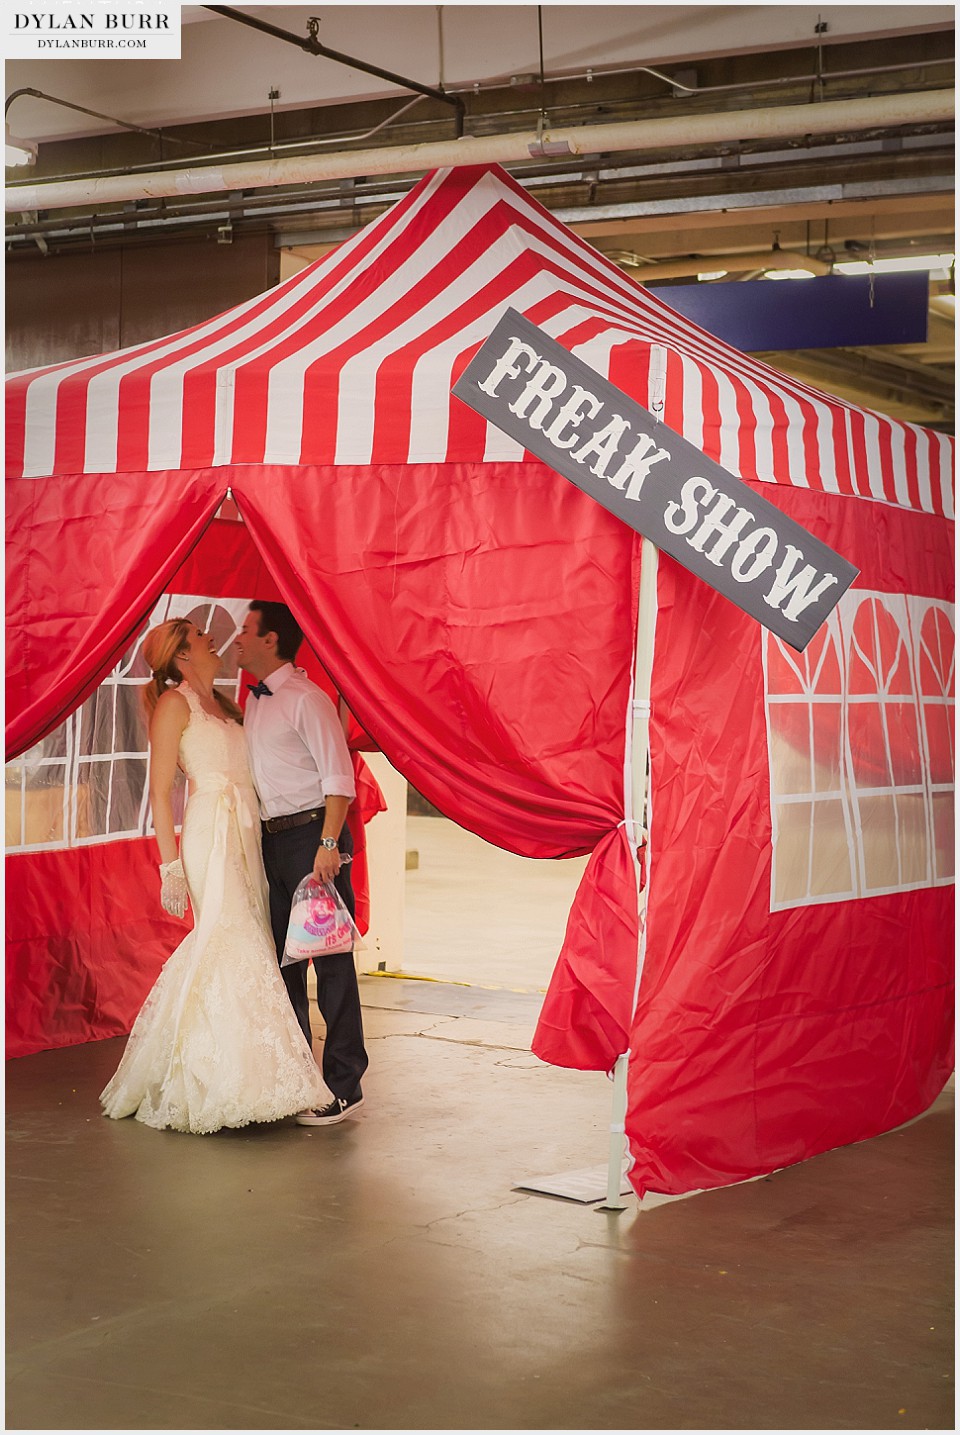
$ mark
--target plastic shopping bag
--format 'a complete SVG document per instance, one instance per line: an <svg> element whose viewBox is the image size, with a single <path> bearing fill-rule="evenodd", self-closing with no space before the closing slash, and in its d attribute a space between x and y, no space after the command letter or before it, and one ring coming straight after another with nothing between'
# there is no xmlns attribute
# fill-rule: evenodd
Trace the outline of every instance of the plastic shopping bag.
<svg viewBox="0 0 960 1435"><path fill-rule="evenodd" d="M311 874L298 885L293 899L281 967L314 957L350 951L364 946L360 934L338 892L332 882L319 883Z"/></svg>

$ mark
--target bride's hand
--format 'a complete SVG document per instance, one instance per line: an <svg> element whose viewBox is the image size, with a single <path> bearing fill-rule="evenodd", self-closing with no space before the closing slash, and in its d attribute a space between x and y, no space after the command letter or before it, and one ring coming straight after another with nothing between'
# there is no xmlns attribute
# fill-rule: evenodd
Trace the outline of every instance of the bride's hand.
<svg viewBox="0 0 960 1435"><path fill-rule="evenodd" d="M172 862L160 865L159 869L161 878L161 904L165 911L179 918L183 918L186 912L187 898L187 885L181 860L178 858Z"/></svg>

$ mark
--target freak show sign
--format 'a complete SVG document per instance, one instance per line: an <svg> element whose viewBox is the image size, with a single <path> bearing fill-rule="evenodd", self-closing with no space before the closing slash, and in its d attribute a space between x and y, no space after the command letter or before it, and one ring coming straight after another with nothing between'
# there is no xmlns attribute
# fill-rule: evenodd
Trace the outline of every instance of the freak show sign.
<svg viewBox="0 0 960 1435"><path fill-rule="evenodd" d="M452 389L453 394L793 647L802 652L857 575L855 567L619 389L517 312L509 308Z"/></svg>

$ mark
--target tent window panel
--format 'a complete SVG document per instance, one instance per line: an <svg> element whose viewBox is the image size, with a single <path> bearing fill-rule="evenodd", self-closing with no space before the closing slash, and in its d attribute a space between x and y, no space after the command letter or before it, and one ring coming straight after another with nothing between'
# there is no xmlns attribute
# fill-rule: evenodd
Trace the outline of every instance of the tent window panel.
<svg viewBox="0 0 960 1435"><path fill-rule="evenodd" d="M842 721L843 717L842 705L838 703L815 703L811 712L812 728L813 768L814 790L818 792L838 792L841 788Z"/></svg>
<svg viewBox="0 0 960 1435"><path fill-rule="evenodd" d="M850 589L802 656L788 651L768 632L763 640L771 798L776 832L771 889L771 909L918 887L954 878L953 829L955 639L951 607L941 601L905 595L871 593ZM806 889L800 879L803 845L800 825L808 814L810 863Z"/></svg>
<svg viewBox="0 0 960 1435"><path fill-rule="evenodd" d="M812 805L813 835L809 895L822 899L851 895L855 889L847 821L843 802L837 801L819 801Z"/></svg>
<svg viewBox="0 0 960 1435"><path fill-rule="evenodd" d="M44 739L32 750L44 759L66 759L68 747L68 721L60 725Z"/></svg>
<svg viewBox="0 0 960 1435"><path fill-rule="evenodd" d="M916 786L923 783L923 763L920 745L920 736L916 708L913 702L889 701L886 706L886 719L894 785L900 787Z"/></svg>
<svg viewBox="0 0 960 1435"><path fill-rule="evenodd" d="M806 704L781 702L771 706L770 748L771 752L771 775L773 791L779 795L805 793L810 790L811 765L810 746L810 712Z"/></svg>
<svg viewBox="0 0 960 1435"><path fill-rule="evenodd" d="M896 797L898 840L900 863L900 885L915 886L929 881L927 811L923 792L919 790L914 793L898 793Z"/></svg>
<svg viewBox="0 0 960 1435"><path fill-rule="evenodd" d="M846 613L846 629L849 634L848 677L848 691L853 695L886 692L904 694L912 692L913 684L905 631L905 614L893 610L902 608L902 600L896 595L867 595L851 589L853 610Z"/></svg>
<svg viewBox="0 0 960 1435"><path fill-rule="evenodd" d="M78 770L77 787L77 819L73 835L78 839L105 838L138 835L152 835L153 829L148 790L148 760L145 753L119 756L81 763ZM177 771L171 795L175 826L182 824L186 783L183 774Z"/></svg>
<svg viewBox="0 0 960 1435"><path fill-rule="evenodd" d="M96 835L93 829L91 811L91 794L89 782L85 779L90 769L80 768L77 778L72 786L71 797L71 817L68 832L68 843L83 839L88 839Z"/></svg>
<svg viewBox="0 0 960 1435"><path fill-rule="evenodd" d="M929 607L920 620L920 663L921 691L926 695L941 694L953 698L955 694L955 633L949 614L939 607Z"/></svg>
<svg viewBox="0 0 960 1435"><path fill-rule="evenodd" d="M115 711L114 702L115 686L110 682L94 693L88 701L93 707L93 735L91 748L92 754L107 755L113 752L115 743Z"/></svg>
<svg viewBox="0 0 960 1435"><path fill-rule="evenodd" d="M802 696L805 685L800 669L803 659L802 655L794 653L782 646L770 644L767 661L767 676L768 692L772 698L775 695L791 695Z"/></svg>
<svg viewBox="0 0 960 1435"><path fill-rule="evenodd" d="M6 765L5 776L5 839L7 850L23 845L24 816L24 770L22 762L18 760Z"/></svg>
<svg viewBox="0 0 960 1435"><path fill-rule="evenodd" d="M900 869L898 844L896 800L890 795L861 796L858 803L862 841L864 884L866 891L892 889L900 885Z"/></svg>
<svg viewBox="0 0 960 1435"><path fill-rule="evenodd" d="M148 727L143 706L140 685L132 685L125 683L115 688L115 729L114 746L112 751L146 753L148 742Z"/></svg>
<svg viewBox="0 0 960 1435"><path fill-rule="evenodd" d="M18 804L20 811L16 834L18 846L46 846L63 842L66 827L65 808L67 792L66 779L67 765L62 762L31 763L27 754L23 766L22 801ZM8 842L13 834L8 834Z"/></svg>
<svg viewBox="0 0 960 1435"><path fill-rule="evenodd" d="M935 793L932 798L935 876L938 881L949 881L955 877L955 826L954 799L952 793Z"/></svg>
<svg viewBox="0 0 960 1435"><path fill-rule="evenodd" d="M952 784L954 780L955 760L952 714L942 702L924 702L923 712L930 768L930 780L933 785Z"/></svg>
<svg viewBox="0 0 960 1435"><path fill-rule="evenodd" d="M143 656L141 642L137 641L133 648L127 650L114 672L114 675L124 677L136 681L138 685L146 683L150 676L150 671Z"/></svg>
<svg viewBox="0 0 960 1435"><path fill-rule="evenodd" d="M68 720L6 768L5 796L6 850L62 844L67 826L69 787L67 777L71 740Z"/></svg>
<svg viewBox="0 0 960 1435"><path fill-rule="evenodd" d="M774 849L775 899L778 904L792 904L807 897L809 889L812 807L811 802L786 802L777 804L775 810L775 840Z"/></svg>
<svg viewBox="0 0 960 1435"><path fill-rule="evenodd" d="M33 846L57 847L153 833L148 790L148 730L142 703L142 688L150 676L142 654L142 639L137 640L102 684L71 717L40 744L7 767L6 790L7 850ZM151 612L147 629L171 616L186 616L211 633L224 663L216 686L231 697L238 696L239 674L234 640L249 608L250 598L214 599L206 596L165 594ZM175 824L182 824L186 780L178 772L172 794Z"/></svg>
<svg viewBox="0 0 960 1435"><path fill-rule="evenodd" d="M900 695L913 694L913 677L911 667L909 650L902 640L901 645L898 649L895 666L887 673L885 683L886 690L891 694Z"/></svg>
<svg viewBox="0 0 960 1435"><path fill-rule="evenodd" d="M887 758L885 729L880 701L868 702L850 702L848 713L848 734L852 775L855 784L859 788L887 787L891 785L890 767Z"/></svg>
<svg viewBox="0 0 960 1435"><path fill-rule="evenodd" d="M143 793L147 778L147 763L145 758L114 760L107 809L107 824L104 835L132 834L138 832Z"/></svg>
<svg viewBox="0 0 960 1435"><path fill-rule="evenodd" d="M112 674L84 703L78 715L79 731L79 749L81 757L95 755L106 756L116 752L145 752L147 745L147 724L142 704L140 685L117 681Z"/></svg>
<svg viewBox="0 0 960 1435"><path fill-rule="evenodd" d="M94 694L82 705L78 717L78 751L81 756L88 756L95 751L94 741L96 709L97 709L96 694Z"/></svg>
<svg viewBox="0 0 960 1435"><path fill-rule="evenodd" d="M26 791L38 791L55 786L62 787L65 779L66 763L61 760L52 760L45 755L41 757L36 756L39 748L35 748L23 756L23 766Z"/></svg>
<svg viewBox="0 0 960 1435"><path fill-rule="evenodd" d="M89 830L86 834L77 833L77 835L96 836L104 835L107 831L107 821L110 797L110 769L112 765L106 761L84 763L80 769L78 786L86 790L87 823Z"/></svg>

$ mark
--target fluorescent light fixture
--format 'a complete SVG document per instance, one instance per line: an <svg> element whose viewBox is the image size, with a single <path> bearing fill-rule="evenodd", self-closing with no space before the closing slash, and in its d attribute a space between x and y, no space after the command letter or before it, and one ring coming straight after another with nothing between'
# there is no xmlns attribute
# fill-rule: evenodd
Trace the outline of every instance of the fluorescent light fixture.
<svg viewBox="0 0 960 1435"><path fill-rule="evenodd" d="M37 156L37 145L30 141L22 140L10 133L9 125L5 123L5 167L12 167L35 164Z"/></svg>
<svg viewBox="0 0 960 1435"><path fill-rule="evenodd" d="M806 269L776 269L766 271L764 277L773 280L790 280L809 279L817 277Z"/></svg>
<svg viewBox="0 0 960 1435"><path fill-rule="evenodd" d="M718 270L720 271L701 272L696 275L698 281L711 281L721 279L727 275L728 271L724 270Z"/></svg>
<svg viewBox="0 0 960 1435"><path fill-rule="evenodd" d="M912 255L890 258L880 258L873 261L853 261L837 263L834 267L835 272L855 275L925 271L929 271L932 278L945 279L949 278L949 271L954 262L955 254Z"/></svg>

